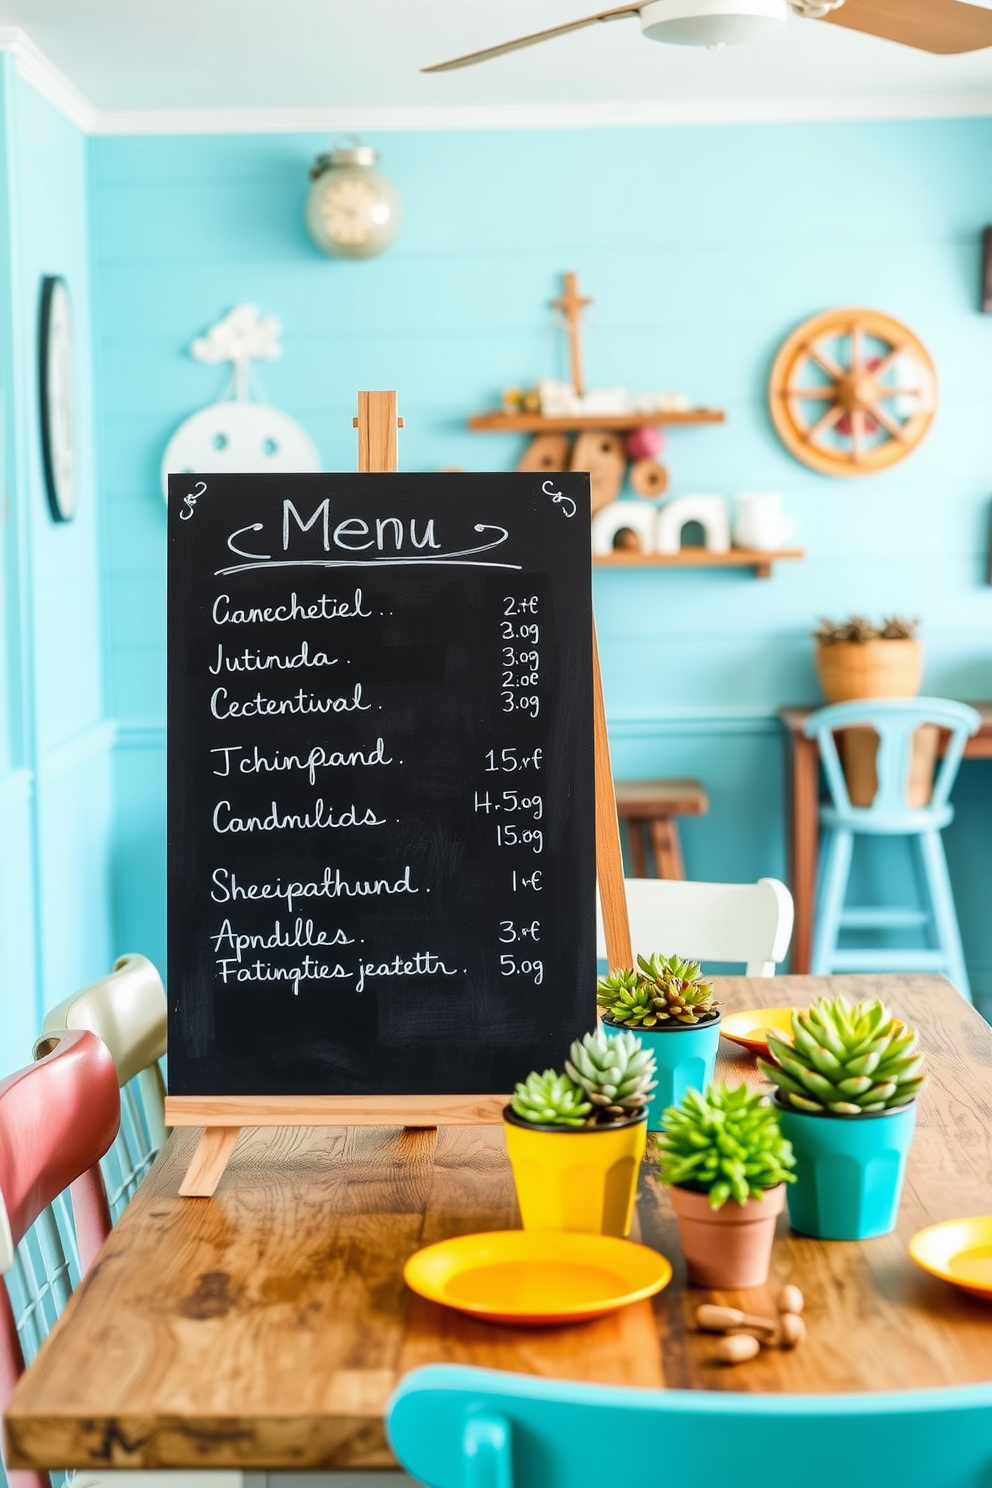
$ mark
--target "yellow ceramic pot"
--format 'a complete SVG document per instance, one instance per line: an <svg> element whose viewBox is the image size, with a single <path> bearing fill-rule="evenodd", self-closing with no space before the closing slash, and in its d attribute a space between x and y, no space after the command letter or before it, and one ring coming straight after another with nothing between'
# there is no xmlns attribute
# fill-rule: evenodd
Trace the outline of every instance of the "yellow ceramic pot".
<svg viewBox="0 0 992 1488"><path fill-rule="evenodd" d="M618 1126L579 1128L534 1125L518 1118L511 1107L504 1108L504 1130L524 1229L589 1232L624 1237L629 1234L640 1167L646 1144L646 1112Z"/></svg>

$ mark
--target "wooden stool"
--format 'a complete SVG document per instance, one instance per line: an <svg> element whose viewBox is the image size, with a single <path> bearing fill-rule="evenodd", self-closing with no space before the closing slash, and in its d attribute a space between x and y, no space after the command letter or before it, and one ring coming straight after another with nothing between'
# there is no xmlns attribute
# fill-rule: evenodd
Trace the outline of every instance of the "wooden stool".
<svg viewBox="0 0 992 1488"><path fill-rule="evenodd" d="M646 835L651 839L656 877L664 879L684 879L685 875L676 817L680 815L703 815L709 810L708 798L701 780L688 779L627 780L615 782L618 817L626 824L632 877L649 877L646 849Z"/></svg>

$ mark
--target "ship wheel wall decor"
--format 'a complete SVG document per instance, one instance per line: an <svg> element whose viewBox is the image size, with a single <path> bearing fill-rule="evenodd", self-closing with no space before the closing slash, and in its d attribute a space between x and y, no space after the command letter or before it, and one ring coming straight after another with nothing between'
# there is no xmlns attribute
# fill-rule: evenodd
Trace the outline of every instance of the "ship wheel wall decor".
<svg viewBox="0 0 992 1488"><path fill-rule="evenodd" d="M822 474L837 477L856 477L876 473L903 460L925 438L936 409L936 374L925 347L908 327L879 311L852 308L829 311L809 319L791 334L780 349L771 372L769 394L772 422L785 445L796 458Z"/></svg>

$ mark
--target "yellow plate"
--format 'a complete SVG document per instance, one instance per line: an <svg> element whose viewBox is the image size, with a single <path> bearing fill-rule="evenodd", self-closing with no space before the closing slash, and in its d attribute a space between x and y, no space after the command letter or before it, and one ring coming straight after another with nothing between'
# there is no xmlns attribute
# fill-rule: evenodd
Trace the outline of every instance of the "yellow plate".
<svg viewBox="0 0 992 1488"><path fill-rule="evenodd" d="M666 1258L650 1248L614 1237L581 1233L513 1230L459 1236L422 1249L409 1258L403 1271L407 1285L426 1298L491 1321L536 1325L578 1321L597 1317L659 1292L671 1279L672 1269Z"/></svg>
<svg viewBox="0 0 992 1488"><path fill-rule="evenodd" d="M719 1031L723 1036L754 1053L767 1054L769 1050L765 1033L768 1027L785 1032L791 1032L793 1007L776 1007L742 1011L723 1016Z"/></svg>
<svg viewBox="0 0 992 1488"><path fill-rule="evenodd" d="M920 1267L974 1295L987 1298L992 1296L992 1215L951 1220L918 1231L909 1242L909 1255Z"/></svg>

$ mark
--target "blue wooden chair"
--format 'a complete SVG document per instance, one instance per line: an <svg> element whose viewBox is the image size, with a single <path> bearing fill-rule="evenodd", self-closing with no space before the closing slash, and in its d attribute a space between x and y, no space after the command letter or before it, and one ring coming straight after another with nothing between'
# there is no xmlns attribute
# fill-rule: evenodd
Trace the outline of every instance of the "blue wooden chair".
<svg viewBox="0 0 992 1488"><path fill-rule="evenodd" d="M390 1402L388 1428L394 1452L405 1469L428 1488L561 1488L632 1481L655 1488L758 1488L787 1479L809 1488L834 1488L845 1482L877 1488L988 1488L992 1481L992 1383L933 1390L839 1396L799 1396L604 1387L442 1364L414 1371L399 1385Z"/></svg>
<svg viewBox="0 0 992 1488"><path fill-rule="evenodd" d="M818 900L811 969L814 976L853 970L930 970L944 972L968 1001L971 996L949 876L940 832L954 817L949 798L967 738L979 728L980 715L966 704L934 698L868 699L827 707L814 713L804 724L804 734L817 739L832 803L821 808L821 821L827 832L820 863ZM856 836L907 836L917 872L920 904L909 907L844 907ZM837 747L834 731L857 727L873 729L879 736L876 766L878 784L875 798L869 806L852 806ZM949 741L927 805L910 806L907 791L915 732L928 723L949 731ZM838 946L843 929L921 928L928 943L926 948L856 949Z"/></svg>

